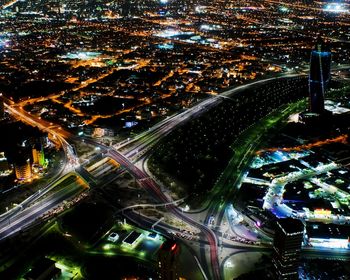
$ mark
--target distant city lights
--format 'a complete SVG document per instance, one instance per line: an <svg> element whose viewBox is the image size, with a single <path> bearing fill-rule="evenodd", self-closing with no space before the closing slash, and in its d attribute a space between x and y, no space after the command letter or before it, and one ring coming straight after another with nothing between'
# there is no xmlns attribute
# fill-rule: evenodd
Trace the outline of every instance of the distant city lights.
<svg viewBox="0 0 350 280"><path fill-rule="evenodd" d="M207 31L214 30L219 30L223 28L219 25L212 25L204 24L200 26L200 29L205 30L209 30Z"/></svg>
<svg viewBox="0 0 350 280"><path fill-rule="evenodd" d="M207 8L206 6L196 6L195 8L195 12L198 13L205 13Z"/></svg>
<svg viewBox="0 0 350 280"><path fill-rule="evenodd" d="M5 38L2 36L0 36L0 48L7 47L9 46L9 40Z"/></svg>
<svg viewBox="0 0 350 280"><path fill-rule="evenodd" d="M344 239L328 238L310 238L309 241L312 246L315 247L331 248L338 249L348 249L349 247L349 243L348 239Z"/></svg>
<svg viewBox="0 0 350 280"><path fill-rule="evenodd" d="M328 12L337 13L343 13L348 12L342 4L338 3L330 3L325 6L324 11Z"/></svg>
<svg viewBox="0 0 350 280"><path fill-rule="evenodd" d="M165 43L163 44L159 44L156 46L160 49L166 49L164 50L173 49L174 47L174 45L173 44Z"/></svg>
<svg viewBox="0 0 350 280"><path fill-rule="evenodd" d="M288 7L282 6L279 8L281 12L288 12L289 11Z"/></svg>
<svg viewBox="0 0 350 280"><path fill-rule="evenodd" d="M170 38L175 36L184 35L191 35L195 33L191 32L185 32L178 30L172 29L168 29L157 33L156 36L164 38Z"/></svg>
<svg viewBox="0 0 350 280"><path fill-rule="evenodd" d="M74 53L69 53L63 56L60 57L62 58L69 59L86 60L92 59L95 58L101 54L102 53L96 52L78 52Z"/></svg>

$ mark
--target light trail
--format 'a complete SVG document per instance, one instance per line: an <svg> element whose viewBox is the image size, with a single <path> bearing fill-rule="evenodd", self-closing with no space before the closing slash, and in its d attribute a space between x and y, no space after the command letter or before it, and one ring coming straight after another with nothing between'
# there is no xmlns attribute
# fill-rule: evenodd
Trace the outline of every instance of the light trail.
<svg viewBox="0 0 350 280"><path fill-rule="evenodd" d="M1 6L0 7L1 9L5 9L11 7L12 6L18 2L20 2L20 0L14 0L12 1L11 1Z"/></svg>
<svg viewBox="0 0 350 280"><path fill-rule="evenodd" d="M259 155L264 152L287 151L285 152L297 151L308 150L313 148L331 144L336 143L340 143L347 144L348 142L348 136L346 135L342 135L334 138L318 141L313 143L305 144L293 147L288 147L272 148L264 149L257 152L255 153Z"/></svg>

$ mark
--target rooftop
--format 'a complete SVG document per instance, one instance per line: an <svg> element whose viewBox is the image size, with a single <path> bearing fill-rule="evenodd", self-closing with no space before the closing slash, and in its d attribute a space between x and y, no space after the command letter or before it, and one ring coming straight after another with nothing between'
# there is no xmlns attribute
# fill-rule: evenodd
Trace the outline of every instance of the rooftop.
<svg viewBox="0 0 350 280"><path fill-rule="evenodd" d="M291 234L296 233L303 232L304 228L304 224L299 220L294 219L290 218L284 218L286 219L281 219L277 220L277 225L287 234Z"/></svg>
<svg viewBox="0 0 350 280"><path fill-rule="evenodd" d="M310 238L329 238L344 239L348 239L350 236L350 226L346 225L327 224L319 223L308 223L306 229L307 229L307 233Z"/></svg>

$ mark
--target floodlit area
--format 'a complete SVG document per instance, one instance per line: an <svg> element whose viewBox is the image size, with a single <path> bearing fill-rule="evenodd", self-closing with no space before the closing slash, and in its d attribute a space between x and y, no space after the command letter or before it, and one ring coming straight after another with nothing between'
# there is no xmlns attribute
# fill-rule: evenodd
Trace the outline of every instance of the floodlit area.
<svg viewBox="0 0 350 280"><path fill-rule="evenodd" d="M276 151L272 152L268 151L257 155L251 166L252 169L244 180L245 183L258 185L265 189L265 194L260 198L262 202L262 208L269 210L279 218L294 217L308 221L314 221L321 220L330 222L343 223L350 221L350 212L348 208L350 196L348 186L348 181L342 172L348 172L335 163L325 158L319 157L309 151L294 152Z"/></svg>
<svg viewBox="0 0 350 280"><path fill-rule="evenodd" d="M98 52L77 52L73 53L68 53L65 55L61 56L61 58L66 59L71 59L86 60L98 57L98 56L102 54Z"/></svg>
<svg viewBox="0 0 350 280"><path fill-rule="evenodd" d="M342 114L350 112L350 108L340 102L336 102L331 100L326 100L325 103L325 109L333 113L334 114Z"/></svg>
<svg viewBox="0 0 350 280"><path fill-rule="evenodd" d="M98 243L94 251L97 254L107 255L111 256L116 255L127 255L147 260L154 260L156 253L165 240L163 236L155 232L151 231L144 230L133 226L126 223L120 223L116 225L107 233L104 236Z"/></svg>
<svg viewBox="0 0 350 280"><path fill-rule="evenodd" d="M310 152L308 151L294 152L287 152L279 150L275 151L260 153L255 157L251 165L252 168L259 168L265 165L268 165L274 163L278 163L293 159L298 159L306 156L310 154Z"/></svg>
<svg viewBox="0 0 350 280"><path fill-rule="evenodd" d="M314 247L332 248L341 249L349 249L349 243L348 239L336 239L332 238L328 239L315 238L311 238L309 241L311 246Z"/></svg>
<svg viewBox="0 0 350 280"><path fill-rule="evenodd" d="M325 12L338 13L348 13L349 11L342 3L338 3L334 2L335 3L330 3L325 6L324 9Z"/></svg>
<svg viewBox="0 0 350 280"><path fill-rule="evenodd" d="M215 48L221 48L223 43L224 42L219 42L218 40L211 38L204 37L201 35L190 31L188 32L172 29L167 29L160 32L155 33L155 36L163 38L171 39L175 38L180 40L180 41L192 44L197 44L206 45ZM200 28L203 30L215 30L220 29L220 26L216 25L202 25ZM167 49L169 48L164 48Z"/></svg>
<svg viewBox="0 0 350 280"><path fill-rule="evenodd" d="M83 277L80 270L81 270L81 268L72 264L73 263L66 262L65 260L57 259L56 264L55 262L55 267L61 270L61 272L60 276L55 279L58 280L77 279L83 279Z"/></svg>
<svg viewBox="0 0 350 280"><path fill-rule="evenodd" d="M326 145L332 145L331 140L319 141L320 145L307 144L301 139L292 139L300 142L303 149L284 148L280 149L267 149L258 152L252 162L249 170L245 174L242 180L241 191L247 193L250 217L252 221L256 220L255 225L259 228L267 221L268 217L256 218L253 213L260 213L267 211L277 218L286 218L290 217L301 220L306 224L305 237L305 246L311 248L326 248L349 249L349 237L348 225L350 221L350 183L349 176L350 172L348 168L332 160L324 154L314 151L314 147L322 147ZM342 140L341 144L335 144L331 147L341 150L340 145L346 145L347 142ZM231 222L236 220L235 212L230 210ZM336 106L335 102L327 102L328 105ZM333 151L330 147L328 150Z"/></svg>

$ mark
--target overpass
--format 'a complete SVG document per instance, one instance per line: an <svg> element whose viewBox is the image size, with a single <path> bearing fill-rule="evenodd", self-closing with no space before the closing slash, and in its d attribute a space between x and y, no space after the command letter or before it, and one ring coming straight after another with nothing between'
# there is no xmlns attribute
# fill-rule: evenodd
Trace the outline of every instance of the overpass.
<svg viewBox="0 0 350 280"><path fill-rule="evenodd" d="M174 201L167 202L163 203L153 204L138 204L126 207L117 211L116 214L123 212L127 210L131 210L141 208L151 208L166 207L172 205L176 206L184 202L185 198L181 198L181 199Z"/></svg>

